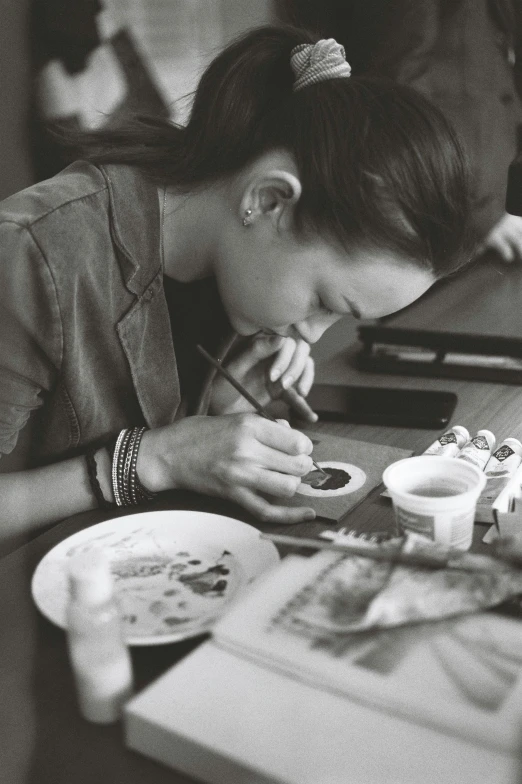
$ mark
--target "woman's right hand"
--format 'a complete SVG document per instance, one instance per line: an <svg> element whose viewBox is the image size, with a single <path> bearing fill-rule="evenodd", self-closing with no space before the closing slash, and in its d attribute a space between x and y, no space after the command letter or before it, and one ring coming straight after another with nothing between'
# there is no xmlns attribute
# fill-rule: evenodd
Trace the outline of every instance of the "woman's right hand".
<svg viewBox="0 0 522 784"><path fill-rule="evenodd" d="M315 518L314 510L309 507L288 507L269 502L263 495L287 498L294 496L302 476L312 470L312 443L306 435L281 423L268 420L253 412L221 416L202 416L188 417L168 426L145 432L141 442L137 466L137 472L143 485L154 492L170 489L188 489L231 500L240 504L264 523L295 523Z"/></svg>

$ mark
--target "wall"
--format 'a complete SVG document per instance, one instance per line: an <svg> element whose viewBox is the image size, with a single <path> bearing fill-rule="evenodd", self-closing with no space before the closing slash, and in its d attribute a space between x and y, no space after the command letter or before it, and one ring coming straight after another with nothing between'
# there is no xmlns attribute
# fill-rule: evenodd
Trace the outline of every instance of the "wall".
<svg viewBox="0 0 522 784"><path fill-rule="evenodd" d="M272 0L222 0L223 29L228 40L251 28L266 24L272 19L273 9L273 4Z"/></svg>
<svg viewBox="0 0 522 784"><path fill-rule="evenodd" d="M182 121L184 111L188 111L188 105L178 101L179 97L195 88L201 70L220 47L234 37L247 29L271 21L272 0L104 0L103 6L115 19L116 23L130 25L144 51L152 59L151 66L167 100L177 103L173 108L177 121ZM0 199L31 184L34 180L30 158L27 124L31 92L31 84L28 24L30 0L0 0Z"/></svg>
<svg viewBox="0 0 522 784"><path fill-rule="evenodd" d="M26 125L30 96L29 45L27 30L29 0L3 0L0 4L0 188L0 199L31 184L33 178L29 156Z"/></svg>

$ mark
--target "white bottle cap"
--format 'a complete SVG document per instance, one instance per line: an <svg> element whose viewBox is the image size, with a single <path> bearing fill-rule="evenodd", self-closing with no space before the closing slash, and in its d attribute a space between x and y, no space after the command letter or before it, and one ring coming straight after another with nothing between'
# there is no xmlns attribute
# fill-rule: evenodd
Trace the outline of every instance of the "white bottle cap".
<svg viewBox="0 0 522 784"><path fill-rule="evenodd" d="M507 438L503 440L502 444L505 444L509 445L512 449L513 447L515 452L518 449L522 449L522 444L520 440L516 438L512 437L507 437Z"/></svg>
<svg viewBox="0 0 522 784"><path fill-rule="evenodd" d="M68 565L69 586L71 599L91 605L101 604L109 600L113 594L113 583L108 559L103 550L92 546L87 550L81 551L71 556Z"/></svg>

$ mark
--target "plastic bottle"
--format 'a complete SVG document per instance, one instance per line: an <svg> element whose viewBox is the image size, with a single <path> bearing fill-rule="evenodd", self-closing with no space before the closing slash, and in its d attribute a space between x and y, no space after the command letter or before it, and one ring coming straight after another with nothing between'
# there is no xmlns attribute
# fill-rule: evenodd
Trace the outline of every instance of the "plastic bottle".
<svg viewBox="0 0 522 784"><path fill-rule="evenodd" d="M470 435L467 429L462 426L456 425L443 434L425 450L424 455L434 455L448 457L455 457L462 448L470 439Z"/></svg>
<svg viewBox="0 0 522 784"><path fill-rule="evenodd" d="M80 712L87 720L102 724L112 723L120 718L123 704L132 694L132 666L129 651L123 639L119 607L115 599L113 583L107 558L102 551L94 548L71 557L68 570L70 591L67 612L67 639L70 660L75 678Z"/></svg>
<svg viewBox="0 0 522 784"><path fill-rule="evenodd" d="M478 431L476 435L466 444L457 455L457 459L463 459L483 470L491 455L496 443L496 439L493 433L487 429L483 429Z"/></svg>

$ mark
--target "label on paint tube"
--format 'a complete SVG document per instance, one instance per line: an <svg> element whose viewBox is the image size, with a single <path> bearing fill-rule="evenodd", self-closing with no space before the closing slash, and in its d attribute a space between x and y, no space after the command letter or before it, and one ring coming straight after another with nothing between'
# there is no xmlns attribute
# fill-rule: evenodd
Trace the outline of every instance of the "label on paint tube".
<svg viewBox="0 0 522 784"><path fill-rule="evenodd" d="M423 454L427 455L451 457L456 456L463 446L466 444L470 437L469 432L463 426L454 426L442 435L426 449Z"/></svg>
<svg viewBox="0 0 522 784"><path fill-rule="evenodd" d="M433 456L455 457L461 449L470 439L470 434L464 426L456 425L444 433L421 454ZM381 497L390 498L390 493L386 490L381 493Z"/></svg>
<svg viewBox="0 0 522 784"><path fill-rule="evenodd" d="M496 441L495 436L489 430L480 430L461 450L457 455L457 459L465 460L483 470L489 460Z"/></svg>
<svg viewBox="0 0 522 784"><path fill-rule="evenodd" d="M485 474L487 478L487 483L478 501L479 504L489 504L493 503L501 491L510 479L522 462L522 444L518 439L508 438L503 441L490 458L485 468Z"/></svg>

